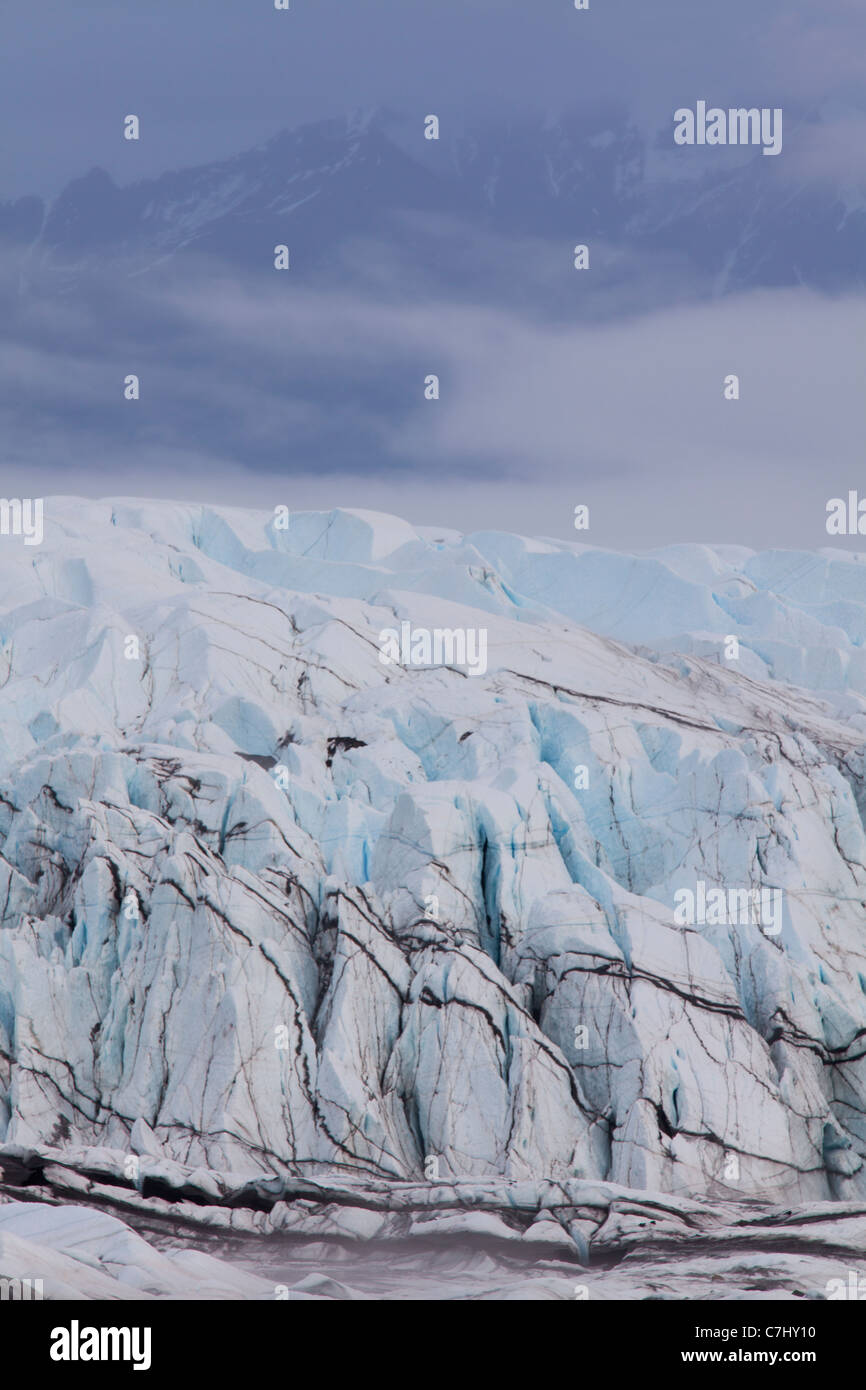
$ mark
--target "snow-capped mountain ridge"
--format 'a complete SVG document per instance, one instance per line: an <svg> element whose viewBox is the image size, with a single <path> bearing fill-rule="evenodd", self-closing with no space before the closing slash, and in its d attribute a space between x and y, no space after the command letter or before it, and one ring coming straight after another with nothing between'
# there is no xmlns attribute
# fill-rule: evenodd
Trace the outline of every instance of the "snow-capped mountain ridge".
<svg viewBox="0 0 866 1390"><path fill-rule="evenodd" d="M406 213L453 220L480 235L626 246L639 256L652 251L685 256L723 292L753 287L809 284L823 289L862 284L863 191L846 186L831 193L767 168L759 153L738 166L692 163L689 152L659 149L624 113L600 110L559 117L481 123L453 132L445 125L441 141L425 141L422 123L384 111L322 121L280 132L268 141L238 155L121 186L99 168L71 182L47 207L34 197L0 205L0 240L48 270L96 270L107 256L128 271L149 266L160 255L197 251L255 271L279 234L290 241L307 273L327 273L346 239L373 237L400 250L400 256L453 289L459 282L459 258L430 257L437 228L407 230ZM796 152L798 125L787 135ZM804 138L821 123L803 123Z"/></svg>

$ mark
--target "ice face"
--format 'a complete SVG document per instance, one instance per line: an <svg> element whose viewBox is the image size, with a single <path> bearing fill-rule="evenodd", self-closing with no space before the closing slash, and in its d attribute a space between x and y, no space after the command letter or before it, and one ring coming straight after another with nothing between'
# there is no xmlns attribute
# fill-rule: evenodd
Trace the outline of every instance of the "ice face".
<svg viewBox="0 0 866 1390"><path fill-rule="evenodd" d="M569 1181L578 1178L670 1192L811 1201L866 1193L866 1064L857 1041L866 1027L866 840L861 819L865 696L866 567L851 557L681 546L638 557L490 533L464 537L361 511L295 516L284 531L261 513L168 504L47 499L41 547L5 538L0 576L0 1142L55 1153L75 1145L212 1172L273 1175L326 1165L373 1179ZM459 667L381 661L381 633L405 623L428 632L485 632L487 669L470 679ZM778 893L778 929L740 907L755 890ZM696 909L678 922L675 904L685 890Z"/></svg>

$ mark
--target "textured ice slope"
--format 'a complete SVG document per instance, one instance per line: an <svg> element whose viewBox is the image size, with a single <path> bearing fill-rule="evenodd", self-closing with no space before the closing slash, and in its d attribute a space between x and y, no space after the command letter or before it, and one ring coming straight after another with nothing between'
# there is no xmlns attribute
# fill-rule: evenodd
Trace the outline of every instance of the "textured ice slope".
<svg viewBox="0 0 866 1390"><path fill-rule="evenodd" d="M40 1151L85 1144L142 1160L255 1176L334 1166L378 1176L599 1181L699 1195L817 1200L866 1194L866 843L861 816L866 568L853 558L681 547L640 558L491 534L464 538L365 513L303 514L276 532L265 514L169 504L48 500L44 544L0 540L0 1143ZM487 674L381 664L379 634L406 619L414 626L487 629ZM698 884L782 890L782 931L774 937L753 923L676 925L673 894ZM721 639L734 632L744 641L740 663L724 662ZM575 789L575 767L587 768L588 787Z"/></svg>
<svg viewBox="0 0 866 1390"><path fill-rule="evenodd" d="M200 1252L184 1251L161 1254L117 1218L76 1206L47 1208L23 1202L0 1202L0 1279L40 1281L28 1290L48 1300L87 1299L99 1300L200 1299L262 1299L274 1297L274 1285Z"/></svg>

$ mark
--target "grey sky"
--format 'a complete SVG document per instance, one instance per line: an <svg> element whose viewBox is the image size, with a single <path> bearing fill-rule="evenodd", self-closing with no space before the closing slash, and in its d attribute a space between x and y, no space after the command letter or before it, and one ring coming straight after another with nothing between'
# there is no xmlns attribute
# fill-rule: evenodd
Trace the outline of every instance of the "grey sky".
<svg viewBox="0 0 866 1390"><path fill-rule="evenodd" d="M98 163L123 182L243 149L287 125L360 107L387 105L414 110L420 105L453 117L543 107L560 109L576 101L609 97L634 104L646 120L659 123L677 106L703 96L718 103L798 107L831 99L843 106L861 103L866 84L866 6L859 0L726 0L725 5L681 0L592 0L589 12L575 12L571 0L293 0L290 12L278 12L265 0L3 0L0 58L0 198L35 192L52 196L66 180ZM121 119L130 111L142 117L142 140L133 146L121 139Z"/></svg>
<svg viewBox="0 0 866 1390"><path fill-rule="evenodd" d="M281 310L270 295L225 285L218 296L193 287L176 304L177 313L216 343L229 340L250 374L236 381L219 378L219 403L236 411L247 443L239 452L202 453L194 440L154 448L143 438L129 441L121 459L106 451L97 432L70 469L65 411L102 410L112 366L75 352L66 357L0 353L0 372L22 396L46 381L60 394L55 426L41 417L28 423L27 440L37 430L39 463L27 467L27 487L41 494L75 491L97 496L138 494L298 509L358 506L393 512L415 522L469 529L498 528L573 539L573 505L590 505L594 543L632 550L682 540L736 542L757 548L826 545L825 502L857 486L862 477L864 296L827 297L802 290L762 291L714 302L678 306L615 322L572 326L532 324L513 314L466 304L385 306L348 295L298 292L294 312L308 354L326 354L332 373L349 383L358 360L393 371L393 362L432 356L442 372L443 400L425 403L417 389L414 409L380 419L376 467L365 466L349 446L313 469L287 449L285 469L248 467L255 433L288 441L302 411L313 431L326 436L329 409L320 401L292 399L274 391L266 363L280 326ZM214 379L204 367L190 366L182 383L194 416L213 408ZM731 371L740 375L740 401L724 400L724 379ZM16 440L9 437L6 450L14 460ZM159 373L146 389L160 391Z"/></svg>
<svg viewBox="0 0 866 1390"><path fill-rule="evenodd" d="M719 298L703 292L680 247L649 251L639 244L616 252L619 281L598 246L587 290L607 312L575 322L486 301L476 281L438 297L378 292L375 277L322 291L296 281L290 303L296 353L280 352L288 314L277 297L242 276L185 262L177 295L151 287L144 317L123 274L90 302L71 295L12 296L0 333L0 421L10 493L27 494L152 495L292 507L366 506L461 529L492 527L569 537L574 504L588 502L597 543L631 549L679 540L735 541L755 546L824 546L825 500L858 486L862 472L865 301L856 274L837 296L792 288ZM824 124L791 125L771 202L784 210L798 181L838 191L866 178L866 2L862 0L661 0L594 0L585 14L569 0L294 0L287 14L260 0L3 0L0 58L0 199L35 192L53 196L67 180L99 164L121 183L240 151L288 126L362 107L437 113L447 122L612 101L632 108L649 127L668 125L676 108L696 102L785 108L787 120L822 106ZM509 256L529 287L561 249L527 239L490 250L490 261ZM383 256L381 284L401 290L394 245L362 247L368 273ZM119 383L132 362L143 375L143 397L131 414L119 403ZM442 374L442 400L427 404L418 385L432 369ZM141 141L123 141L121 120L132 111L142 119ZM741 376L741 400L723 401L726 374ZM486 256L496 231L470 244ZM748 199L734 236L751 216Z"/></svg>

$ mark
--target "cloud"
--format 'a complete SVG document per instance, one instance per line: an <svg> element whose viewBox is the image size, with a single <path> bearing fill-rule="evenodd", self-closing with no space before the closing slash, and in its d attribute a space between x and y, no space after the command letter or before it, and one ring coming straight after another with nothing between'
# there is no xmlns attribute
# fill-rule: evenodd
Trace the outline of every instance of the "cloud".
<svg viewBox="0 0 866 1390"><path fill-rule="evenodd" d="M866 12L860 0L822 0L821 5L805 4L799 8L786 6L779 12L769 15L763 36L762 48L768 74L777 86L806 103L819 103L834 95L845 95L862 103L864 79L866 75Z"/></svg>
<svg viewBox="0 0 866 1390"><path fill-rule="evenodd" d="M4 0L0 84L0 122L16 136L0 147L0 186L5 196L34 192L53 194L69 179L98 163L123 182L223 156L263 140L280 128L361 107L388 106L414 113L436 110L453 126L466 116L485 113L497 120L529 108L561 111L576 101L634 103L653 129L666 122L673 109L702 97L722 106L814 103L840 93L861 104L866 53L866 11L859 0L727 0L724 5L695 4L695 0L597 0L586 13L575 12L568 0L370 0L361 5L321 0L278 14L269 4L222 0L148 0L147 4L86 0L70 5L54 0ZM120 121L131 110L142 117L142 141L134 145L120 139Z"/></svg>
<svg viewBox="0 0 866 1390"><path fill-rule="evenodd" d="M779 290L714 302L687 256L593 244L594 278L563 277L561 246L538 236L505 240L426 214L403 227L408 248L422 244L455 271L450 301L394 235L389 246L358 238L342 242L330 289L293 286L285 296L201 257L178 258L165 275L133 283L94 274L84 294L18 293L18 269L0 266L0 431L4 440L4 491L128 492L298 506L367 505L457 527L494 525L564 535L576 501L591 503L600 542L628 546L678 539L721 538L755 544L823 544L824 501L858 483L863 299ZM674 107L695 102L786 107L785 151L773 168L782 209L791 181L847 186L866 177L866 115L860 110L866 65L866 11L861 0L732 0L723 6L625 0L577 14L565 0L371 0L361 7L328 0L281 15L232 0L152 0L147 6L88 0L74 6L6 0L0 72L0 117L18 133L4 148L0 177L21 193L102 162L122 181L241 148L285 125L363 104L438 111L456 127L465 111L486 113L505 141L515 111L611 97L670 129ZM119 121L131 109L143 116L143 140L137 148L120 141ZM142 377L142 401L123 402L122 378L133 370ZM723 401L722 380L731 371L741 376L741 400ZM441 400L423 400L423 380L432 371L442 378ZM824 125L802 117L805 106L830 100Z"/></svg>
<svg viewBox="0 0 866 1390"><path fill-rule="evenodd" d="M164 495L298 507L369 506L460 529L480 525L567 535L575 503L590 504L599 543L628 548L677 540L725 540L757 545L824 544L825 501L858 485L860 463L863 296L823 296L804 290L762 291L727 299L659 308L603 321L555 319L469 303L382 297L335 288L277 296L260 281L223 277L210 262L149 293L147 334L122 296L111 304L111 322L91 307L67 305L54 338L37 303L4 325L0 367L8 387L0 404L0 429L6 442L5 496L51 492ZM142 377L142 400L123 403L121 381L133 362ZM426 402L422 385L429 372L441 376L441 400ZM740 377L741 400L725 401L722 384L730 372ZM125 325L119 341L110 326Z"/></svg>
<svg viewBox="0 0 866 1390"><path fill-rule="evenodd" d="M799 128L795 140L788 145L787 156L779 170L788 181L804 181L825 186L835 191L856 185L866 186L866 113L853 112L824 122L804 125ZM866 202L866 198L861 197L861 206Z"/></svg>

